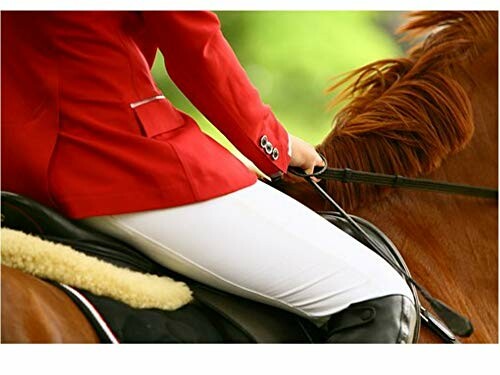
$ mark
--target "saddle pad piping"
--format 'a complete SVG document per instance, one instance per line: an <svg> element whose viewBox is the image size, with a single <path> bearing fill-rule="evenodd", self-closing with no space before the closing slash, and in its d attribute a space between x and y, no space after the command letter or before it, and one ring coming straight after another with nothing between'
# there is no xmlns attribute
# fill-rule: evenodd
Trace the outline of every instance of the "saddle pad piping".
<svg viewBox="0 0 500 375"><path fill-rule="evenodd" d="M83 295L73 288L67 285L62 283L58 283L58 285L65 289L69 293L73 295L87 310L91 315L95 321L99 326L99 327L109 340L112 344L119 344L119 342L109 327L99 313L94 307Z"/></svg>

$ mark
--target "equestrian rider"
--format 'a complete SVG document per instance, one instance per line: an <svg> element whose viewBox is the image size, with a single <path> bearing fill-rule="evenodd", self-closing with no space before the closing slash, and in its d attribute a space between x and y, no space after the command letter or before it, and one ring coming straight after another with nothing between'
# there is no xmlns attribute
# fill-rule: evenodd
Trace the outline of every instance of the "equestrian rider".
<svg viewBox="0 0 500 375"><path fill-rule="evenodd" d="M411 342L416 320L413 295L401 276L373 252L300 203L261 181L227 150L201 131L193 119L173 106L155 84L150 71L157 49L162 52L168 74L184 94L224 135L264 173L275 178L286 172L289 165L309 171L323 162L312 146L287 132L268 106L264 105L220 30L219 20L214 13L201 11L101 12L2 12L2 189L28 196L69 216L127 242L170 269L222 290L285 309L308 318L325 328L329 342ZM361 302L372 309L375 317L367 325L354 304ZM337 322L347 322L339 331Z"/></svg>

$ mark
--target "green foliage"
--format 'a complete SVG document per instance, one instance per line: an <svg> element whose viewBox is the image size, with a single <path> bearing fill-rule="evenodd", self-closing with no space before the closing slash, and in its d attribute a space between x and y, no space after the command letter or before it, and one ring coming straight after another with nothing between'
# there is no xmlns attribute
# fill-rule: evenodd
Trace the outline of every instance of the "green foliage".
<svg viewBox="0 0 500 375"><path fill-rule="evenodd" d="M290 132L314 144L319 143L329 130L333 113L325 111L330 98L324 93L333 77L378 59L394 57L401 55L401 51L392 37L382 26L385 22L396 16L393 12L299 11L225 11L217 12L221 20L223 32L231 45L254 85L258 88L264 102L270 105L278 118ZM193 116L204 130L228 148L233 149L228 142L181 94L165 73L161 54L158 54L153 71L158 84L168 98L178 107Z"/></svg>

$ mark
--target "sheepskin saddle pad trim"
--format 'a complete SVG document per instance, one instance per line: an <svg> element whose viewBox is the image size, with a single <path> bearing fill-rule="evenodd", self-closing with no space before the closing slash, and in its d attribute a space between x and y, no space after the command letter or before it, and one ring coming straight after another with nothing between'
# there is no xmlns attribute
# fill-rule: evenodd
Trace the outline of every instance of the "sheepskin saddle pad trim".
<svg viewBox="0 0 500 375"><path fill-rule="evenodd" d="M1 228L1 260L4 265L15 268L32 275L72 286L90 292L95 295L109 297L135 308L143 309L152 308L171 311L179 308L192 301L192 292L185 283L175 281L168 277L142 273L119 267L79 252L66 245L54 243L19 231L6 228Z"/></svg>

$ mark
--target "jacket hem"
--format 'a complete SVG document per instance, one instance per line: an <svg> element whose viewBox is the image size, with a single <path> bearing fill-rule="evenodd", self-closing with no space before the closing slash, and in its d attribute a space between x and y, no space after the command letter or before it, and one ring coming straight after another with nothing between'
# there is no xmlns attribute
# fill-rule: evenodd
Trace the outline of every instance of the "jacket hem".
<svg viewBox="0 0 500 375"><path fill-rule="evenodd" d="M241 184L200 197L194 197L189 189L184 193L175 192L175 194L165 190L143 191L129 191L122 193L116 193L71 197L58 197L56 209L72 219L82 219L95 216L114 215L168 208L196 203L225 195L252 185L257 181L257 177L250 179L245 179Z"/></svg>

